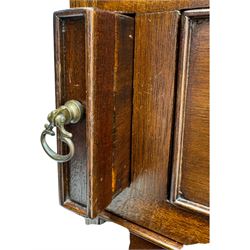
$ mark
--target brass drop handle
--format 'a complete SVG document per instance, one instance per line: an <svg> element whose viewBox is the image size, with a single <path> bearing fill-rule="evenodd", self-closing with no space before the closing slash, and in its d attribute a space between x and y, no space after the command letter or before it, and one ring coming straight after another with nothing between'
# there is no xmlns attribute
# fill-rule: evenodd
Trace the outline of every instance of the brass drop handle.
<svg viewBox="0 0 250 250"><path fill-rule="evenodd" d="M42 146L45 151L50 157L56 161L61 163L69 161L73 157L75 149L72 139L72 135L70 132L66 131L64 126L71 123L72 124L79 122L84 113L84 108L82 104L78 101L74 100L71 100L66 102L66 103L50 113L48 117L49 124L45 124L45 129L42 133L40 138ZM54 136L56 134L53 130L54 126L58 128L60 133L59 137L62 142L66 143L69 149L69 153L65 155L58 154L51 149L48 145L46 141L46 135Z"/></svg>

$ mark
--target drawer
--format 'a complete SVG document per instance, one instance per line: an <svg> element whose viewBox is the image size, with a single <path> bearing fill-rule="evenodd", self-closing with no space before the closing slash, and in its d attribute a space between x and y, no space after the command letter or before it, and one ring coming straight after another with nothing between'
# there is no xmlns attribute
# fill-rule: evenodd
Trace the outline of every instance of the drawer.
<svg viewBox="0 0 250 250"><path fill-rule="evenodd" d="M66 125L66 130L72 134L75 151L71 160L63 163L59 163L59 183L61 204L65 207L89 218L94 218L105 209L116 195L129 185L130 177L130 154L132 107L132 85L133 63L134 31L134 18L113 12L103 11L92 8L80 8L55 12L54 17L55 57L56 101L57 108L66 102L73 99L78 101L82 104L85 111L83 117L78 123ZM60 139L60 133L58 133L58 152L62 155L67 154L68 148Z"/></svg>
<svg viewBox="0 0 250 250"><path fill-rule="evenodd" d="M63 206L87 218L87 223L99 223L103 220L109 220L124 226L133 234L168 249L179 249L181 244L207 243L209 239L209 10L203 8L183 11L179 9L153 12L139 12L136 8L129 15L92 8L79 8L56 12L54 16L55 40L56 104L55 114L63 107L69 108L68 100L77 100L80 108L85 111L78 123L65 125L65 130L73 135L74 155L70 160L59 164L59 178L60 200ZM58 154L66 156L72 152L72 147L61 136L62 127L58 128ZM139 244L137 238L133 238L135 245Z"/></svg>

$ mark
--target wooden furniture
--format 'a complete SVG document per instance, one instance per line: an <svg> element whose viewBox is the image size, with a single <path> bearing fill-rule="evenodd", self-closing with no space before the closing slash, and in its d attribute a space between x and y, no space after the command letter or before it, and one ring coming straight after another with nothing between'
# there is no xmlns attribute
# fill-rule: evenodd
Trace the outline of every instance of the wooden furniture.
<svg viewBox="0 0 250 250"><path fill-rule="evenodd" d="M99 0L70 0L70 10L56 12L54 17L55 39L55 58L57 107L72 99L80 101L85 106L85 114L81 122L66 127L72 133L75 146L75 154L69 162L59 163L59 177L60 201L63 206L87 218L87 222L98 224L108 220L126 227L131 233L130 249L180 249L183 244L208 243L209 239L209 2L205 0L171 0L167 1L155 0L121 0L117 1ZM61 154L67 153L67 149L58 136L58 149Z"/></svg>

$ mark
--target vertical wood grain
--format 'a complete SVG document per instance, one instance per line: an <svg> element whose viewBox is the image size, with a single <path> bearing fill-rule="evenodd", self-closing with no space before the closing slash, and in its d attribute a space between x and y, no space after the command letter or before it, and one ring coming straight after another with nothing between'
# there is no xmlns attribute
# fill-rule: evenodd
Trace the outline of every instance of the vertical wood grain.
<svg viewBox="0 0 250 250"><path fill-rule="evenodd" d="M90 6L98 6L102 9L136 13L136 39L134 75L134 109L132 143L132 154L131 185L119 194L121 189L116 178L120 178L125 172L117 173L121 168L116 168L115 160L113 156L112 167L113 178L112 183L112 194L114 199L105 213L105 217L115 221L123 220L121 224L130 225L138 227L137 233L143 236L143 231L148 230L158 236L151 236L153 242L158 237L167 237L184 244L189 244L209 241L209 223L208 218L187 210L180 209L166 201L169 183L168 182L171 127L172 123L176 57L177 53L177 33L180 12L176 11L161 12L167 10L180 10L188 8L208 7L209 3L207 0L201 1L197 0L143 1L132 0L111 1L71 0L71 7ZM67 203L71 210L79 211L77 206ZM115 132L114 125L115 120L113 117L113 147L114 145ZM126 185L127 178L122 178L122 187ZM144 13L142 12L162 11L159 13ZM114 103L118 100L114 92ZM116 146L118 152L122 150L121 143L120 148Z"/></svg>
<svg viewBox="0 0 250 250"><path fill-rule="evenodd" d="M59 182L61 202L64 206L80 214L86 214L93 219L108 206L113 196L120 192L129 185L131 134L132 96L133 53L134 39L134 23L133 18L115 13L88 8L89 9L74 9L62 11L55 13L55 53L57 106L61 105L68 100L76 99L86 106L86 115L80 123L68 126L69 131L72 132L76 150L74 157L70 162L59 165ZM67 149L58 140L60 152L66 153Z"/></svg>
<svg viewBox="0 0 250 250"><path fill-rule="evenodd" d="M136 181L138 193L144 196L149 196L159 200L164 200L166 196L168 166L170 143L172 120L175 73L175 61L177 34L177 24L179 16L177 12L171 12L169 13L156 13L152 14L138 15L136 21L136 33L135 60L134 89L133 139L132 150L132 182Z"/></svg>
<svg viewBox="0 0 250 250"><path fill-rule="evenodd" d="M86 86L85 63L85 19L83 13L79 13L73 17L70 18L66 15L62 17L57 11L54 16L55 30L55 46L56 98L56 106L58 107L62 105L67 101L73 99L79 100L81 103L85 103L86 99ZM86 156L86 122L85 117L78 123L73 125L67 125L67 130L73 134L73 139L75 146L75 155L69 163L58 164L59 173L60 202L63 204L68 199L81 204L85 208L87 204L86 194L87 186L86 173L87 169ZM60 153L64 154L67 152L67 148L58 140L58 149Z"/></svg>
<svg viewBox="0 0 250 250"><path fill-rule="evenodd" d="M181 243L188 244L202 242L208 242L209 234L208 222L207 218L182 209L172 204L167 201L168 173L172 127L173 121L174 91L176 72L176 63L178 31L180 14L178 11L157 13L137 14L136 18L134 82L132 152L132 165L131 182L130 187L126 189L114 199L107 210L113 214L147 229Z"/></svg>
<svg viewBox="0 0 250 250"><path fill-rule="evenodd" d="M178 208L167 202L168 167L169 163L170 147L170 142L172 127L173 109L174 91L176 67L177 41L177 33L180 14L175 12L170 12L139 14L136 17L134 84L134 95L132 147L132 177L130 187L126 189L114 199L107 210L123 218L181 243L208 242L208 225L206 219Z"/></svg>
<svg viewBox="0 0 250 250"><path fill-rule="evenodd" d="M89 185L88 193L89 205L89 213L91 217L95 217L111 202L113 195L119 192L129 184L130 154L131 121L132 111L132 84L133 62L133 39L134 23L132 18L109 12L99 11L91 12L89 18L89 28L94 30L93 35L88 37L88 46L87 51L90 51L89 56L87 70L88 81L87 90L87 107L89 107L89 113L87 110L87 120L91 121L87 124L87 137L89 136L89 158L88 167L89 173L88 177Z"/></svg>
<svg viewBox="0 0 250 250"><path fill-rule="evenodd" d="M87 133L88 155L88 187L87 192L88 202L88 213L92 219L108 205L112 198L112 189L111 185L112 181L112 142L113 100L114 60L115 40L115 28L114 30L115 17L110 13L95 11L87 11L87 27L88 31L86 52L88 50L88 56L86 61L87 65L87 94L86 107Z"/></svg>
<svg viewBox="0 0 250 250"><path fill-rule="evenodd" d="M112 186L113 196L119 193L130 184L131 147L132 121L133 84L134 37L134 18L129 18L126 16L116 15L115 30L116 37L115 42L115 52L114 82L114 87L113 91L114 99L113 132L113 156L112 179Z"/></svg>
<svg viewBox="0 0 250 250"><path fill-rule="evenodd" d="M182 20L179 67L176 116L175 140L174 151L173 173L172 194L172 201L179 205L198 212L209 214L209 11L205 9L184 12Z"/></svg>

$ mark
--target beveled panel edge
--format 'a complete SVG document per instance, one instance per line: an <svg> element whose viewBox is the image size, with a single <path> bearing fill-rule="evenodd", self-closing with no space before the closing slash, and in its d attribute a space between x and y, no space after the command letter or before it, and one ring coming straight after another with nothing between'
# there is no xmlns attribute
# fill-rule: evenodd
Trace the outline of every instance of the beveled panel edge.
<svg viewBox="0 0 250 250"><path fill-rule="evenodd" d="M198 212L203 214L209 216L210 212L210 211L209 207L203 205L195 202L193 202L182 197L178 197L174 200L174 204L175 204L182 207L187 209L189 210L193 210L194 212Z"/></svg>
<svg viewBox="0 0 250 250"><path fill-rule="evenodd" d="M65 200L63 204L61 205L65 208L81 216L86 217L87 217L87 211L86 207L80 205L75 202L74 202L70 200Z"/></svg>
<svg viewBox="0 0 250 250"><path fill-rule="evenodd" d="M174 139L174 154L173 161L172 176L170 198L170 202L180 207L200 213L204 215L209 216L210 212L210 208L206 206L186 199L181 196L181 177L182 163L183 141L184 137L185 115L185 107L186 103L187 87L188 83L187 78L189 66L189 60L191 40L192 32L190 24L192 18L205 18L209 17L210 9L196 9L194 10L187 10L182 13L182 25L183 29L182 33L179 60L182 63L178 71L178 75L182 77L177 81L179 81L178 88L177 92L181 94L177 97L177 101L176 110L180 112L176 118L176 125Z"/></svg>

